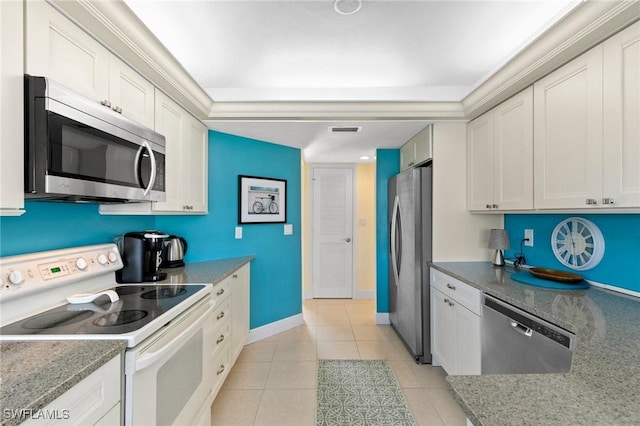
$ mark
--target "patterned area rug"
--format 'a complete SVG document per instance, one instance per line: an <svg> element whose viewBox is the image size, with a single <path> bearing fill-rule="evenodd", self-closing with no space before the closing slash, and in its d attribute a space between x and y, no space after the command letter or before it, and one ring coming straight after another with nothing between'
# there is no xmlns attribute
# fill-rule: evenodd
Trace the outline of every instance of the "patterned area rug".
<svg viewBox="0 0 640 426"><path fill-rule="evenodd" d="M329 426L342 425L357 426L380 425L416 425L389 364L387 360L318 360L318 382L317 397L316 426Z"/></svg>

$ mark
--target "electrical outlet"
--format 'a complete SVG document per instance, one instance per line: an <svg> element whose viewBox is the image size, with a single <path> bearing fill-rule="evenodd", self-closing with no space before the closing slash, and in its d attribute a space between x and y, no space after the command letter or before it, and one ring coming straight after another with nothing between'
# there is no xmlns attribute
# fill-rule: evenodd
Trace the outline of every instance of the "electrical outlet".
<svg viewBox="0 0 640 426"><path fill-rule="evenodd" d="M242 239L243 231L242 227L235 227L235 238L238 239Z"/></svg>
<svg viewBox="0 0 640 426"><path fill-rule="evenodd" d="M525 229L524 232L524 238L529 240L524 242L525 247L526 246L533 247L534 245L534 233L533 229Z"/></svg>

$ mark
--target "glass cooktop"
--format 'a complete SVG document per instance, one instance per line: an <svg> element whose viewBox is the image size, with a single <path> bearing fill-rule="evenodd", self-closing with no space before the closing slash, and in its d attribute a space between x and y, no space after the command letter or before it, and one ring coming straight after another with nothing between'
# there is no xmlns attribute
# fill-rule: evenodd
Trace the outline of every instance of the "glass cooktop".
<svg viewBox="0 0 640 426"><path fill-rule="evenodd" d="M74 304L67 304L7 325L0 329L0 335L61 335L84 334L123 334L138 330L185 300L206 286L202 285L127 285L112 288L119 296L119 300L111 303L109 297L101 296L92 303Z"/></svg>

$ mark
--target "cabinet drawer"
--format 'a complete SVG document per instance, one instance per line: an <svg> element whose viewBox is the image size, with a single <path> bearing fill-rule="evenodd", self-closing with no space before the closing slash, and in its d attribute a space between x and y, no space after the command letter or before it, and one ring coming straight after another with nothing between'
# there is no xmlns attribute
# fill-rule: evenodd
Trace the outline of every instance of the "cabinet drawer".
<svg viewBox="0 0 640 426"><path fill-rule="evenodd" d="M46 419L38 419L30 418L22 424L26 425L44 425L65 424L84 425L97 423L107 414L112 418L120 420L119 410L111 412L121 399L121 356L119 355L92 373L52 402L42 409L46 412L55 412L60 413L60 417L56 416Z"/></svg>
<svg viewBox="0 0 640 426"><path fill-rule="evenodd" d="M214 397L221 387L229 372L231 368L230 357L230 346L228 342L224 343L213 358L212 364L213 366L213 391Z"/></svg>
<svg viewBox="0 0 640 426"><path fill-rule="evenodd" d="M219 306L230 294L230 287L231 279L228 277L213 287L213 297Z"/></svg>
<svg viewBox="0 0 640 426"><path fill-rule="evenodd" d="M437 270L431 268L431 285L438 289L445 295L451 298L464 306L476 314L481 316L481 308L482 292L479 290L459 280Z"/></svg>
<svg viewBox="0 0 640 426"><path fill-rule="evenodd" d="M212 358L214 358L228 343L231 339L231 326L229 321L228 321L213 333L213 345Z"/></svg>
<svg viewBox="0 0 640 426"><path fill-rule="evenodd" d="M227 297L218 307L214 312L213 317L214 324L213 327L216 333L218 332L218 328L225 324L229 323L229 319L231 318L231 299Z"/></svg>

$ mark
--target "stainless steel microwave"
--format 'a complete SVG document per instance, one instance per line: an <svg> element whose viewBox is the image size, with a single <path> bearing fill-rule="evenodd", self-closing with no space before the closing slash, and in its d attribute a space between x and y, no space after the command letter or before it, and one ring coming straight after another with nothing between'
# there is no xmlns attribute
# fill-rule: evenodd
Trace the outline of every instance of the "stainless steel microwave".
<svg viewBox="0 0 640 426"><path fill-rule="evenodd" d="M83 96L47 78L25 75L25 198L112 203L165 200L165 140L164 136L129 119L117 112Z"/></svg>

